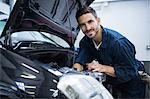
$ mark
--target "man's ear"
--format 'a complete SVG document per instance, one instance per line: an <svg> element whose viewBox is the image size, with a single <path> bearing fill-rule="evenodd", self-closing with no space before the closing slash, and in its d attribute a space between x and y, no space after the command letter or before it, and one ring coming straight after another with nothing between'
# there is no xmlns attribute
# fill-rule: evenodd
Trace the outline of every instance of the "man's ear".
<svg viewBox="0 0 150 99"><path fill-rule="evenodd" d="M100 24L100 18L98 16L96 19L99 24Z"/></svg>

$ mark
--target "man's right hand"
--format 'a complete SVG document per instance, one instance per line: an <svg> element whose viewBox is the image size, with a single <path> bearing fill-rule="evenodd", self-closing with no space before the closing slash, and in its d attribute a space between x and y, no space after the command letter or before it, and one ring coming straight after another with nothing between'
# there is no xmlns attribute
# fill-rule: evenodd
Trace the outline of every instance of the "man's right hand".
<svg viewBox="0 0 150 99"><path fill-rule="evenodd" d="M75 63L73 66L73 68L80 72L83 71L83 66L78 63Z"/></svg>

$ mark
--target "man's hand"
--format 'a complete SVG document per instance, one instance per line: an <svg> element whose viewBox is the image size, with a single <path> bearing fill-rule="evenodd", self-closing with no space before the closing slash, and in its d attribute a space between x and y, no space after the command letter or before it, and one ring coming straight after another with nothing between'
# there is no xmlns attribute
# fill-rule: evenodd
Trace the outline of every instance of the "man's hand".
<svg viewBox="0 0 150 99"><path fill-rule="evenodd" d="M150 75L147 73L143 71L138 71L139 74L141 78L144 82L150 86Z"/></svg>
<svg viewBox="0 0 150 99"><path fill-rule="evenodd" d="M106 73L105 72L105 68L101 63L100 65L97 61L93 60L91 63L87 63L87 67L89 71L93 71Z"/></svg>
<svg viewBox="0 0 150 99"><path fill-rule="evenodd" d="M113 67L111 66L99 64L97 61L93 60L92 62L87 64L87 66L88 70L93 71L100 72L104 73L113 77L115 77L115 72Z"/></svg>
<svg viewBox="0 0 150 99"><path fill-rule="evenodd" d="M75 63L73 66L74 70L75 68L76 70L81 72L82 70L83 72L83 66L78 63Z"/></svg>

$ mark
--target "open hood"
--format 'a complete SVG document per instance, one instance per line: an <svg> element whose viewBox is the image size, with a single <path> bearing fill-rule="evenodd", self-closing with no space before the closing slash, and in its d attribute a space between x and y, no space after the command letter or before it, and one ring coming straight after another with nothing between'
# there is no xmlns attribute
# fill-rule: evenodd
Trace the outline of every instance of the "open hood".
<svg viewBox="0 0 150 99"><path fill-rule="evenodd" d="M66 41L71 45L73 45L76 37L79 31L75 16L77 9L82 6L87 6L91 4L94 0L17 0L8 20L1 35L1 37L7 35L7 34L11 34L15 32L24 31L36 31L50 33L56 35L60 37Z"/></svg>

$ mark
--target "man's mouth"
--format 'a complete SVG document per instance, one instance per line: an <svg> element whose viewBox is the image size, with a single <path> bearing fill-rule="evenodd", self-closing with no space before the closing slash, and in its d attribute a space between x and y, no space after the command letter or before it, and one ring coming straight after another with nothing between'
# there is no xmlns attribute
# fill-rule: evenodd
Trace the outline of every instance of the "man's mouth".
<svg viewBox="0 0 150 99"><path fill-rule="evenodd" d="M92 35L93 34L89 34L90 38Z"/></svg>

